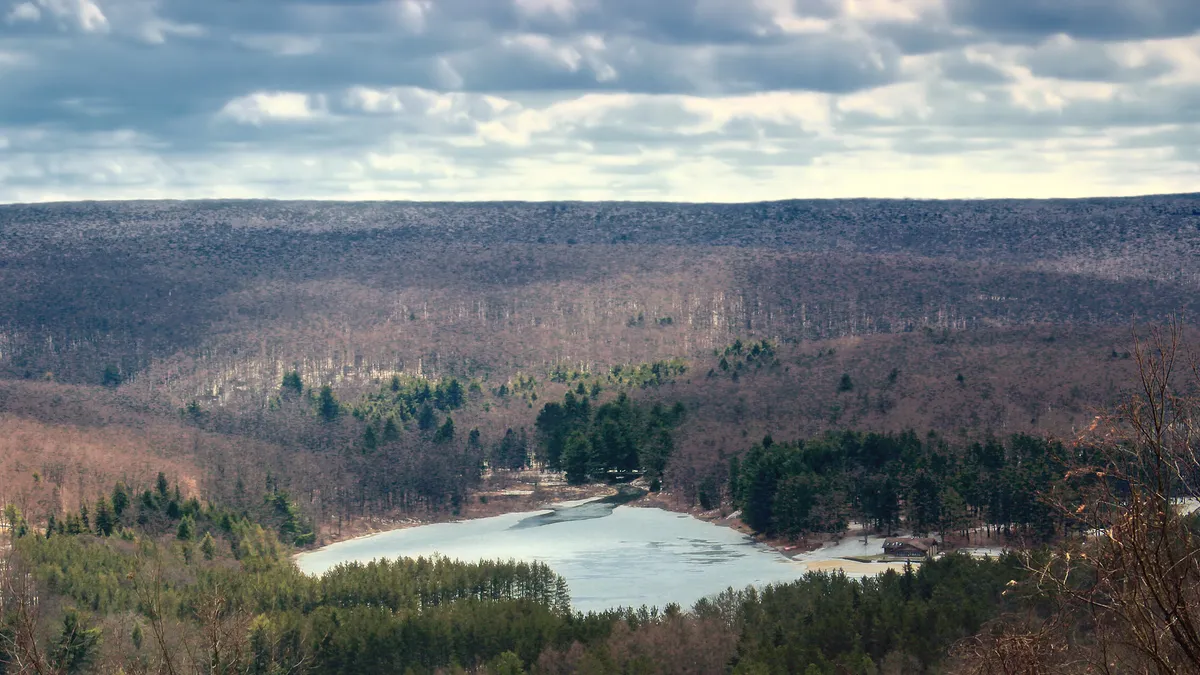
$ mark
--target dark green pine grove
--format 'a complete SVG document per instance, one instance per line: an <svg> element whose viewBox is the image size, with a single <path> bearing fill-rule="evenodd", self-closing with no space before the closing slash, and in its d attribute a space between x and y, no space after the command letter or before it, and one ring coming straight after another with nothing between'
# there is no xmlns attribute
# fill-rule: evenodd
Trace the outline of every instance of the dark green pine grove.
<svg viewBox="0 0 1200 675"><path fill-rule="evenodd" d="M596 406L588 397L568 391L562 403L548 402L538 415L536 423L541 458L549 468L564 470L569 483L579 484L594 480L602 480L611 475L625 475L644 474L653 478L661 476L673 448L672 431L684 418L684 408L680 403L669 409L657 403L649 407L639 404L622 391L614 400Z"/></svg>
<svg viewBox="0 0 1200 675"><path fill-rule="evenodd" d="M728 493L745 522L760 533L789 537L844 531L850 519L865 523L883 532L903 528L917 534L958 534L977 524L1010 536L1018 535L1034 541L1048 541L1066 527L1066 520L1040 497L1053 490L1062 490L1068 450L1062 444L1026 435L955 445L936 435L860 433L846 431L790 443L776 443L769 437L730 462Z"/></svg>

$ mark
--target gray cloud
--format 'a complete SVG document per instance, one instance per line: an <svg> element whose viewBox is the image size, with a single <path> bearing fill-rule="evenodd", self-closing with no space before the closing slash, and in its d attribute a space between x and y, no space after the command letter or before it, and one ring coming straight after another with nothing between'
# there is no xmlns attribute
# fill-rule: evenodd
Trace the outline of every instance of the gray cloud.
<svg viewBox="0 0 1200 675"><path fill-rule="evenodd" d="M958 82L981 84L998 84L1012 81L1012 76L992 63L979 60L972 60L959 50L942 54L939 60L940 73L948 80Z"/></svg>
<svg viewBox="0 0 1200 675"><path fill-rule="evenodd" d="M639 189L629 181L645 177L647 189L690 187L692 178L662 179L665 170L726 172L785 189L788 171L844 156L929 157L991 152L1027 141L1122 135L1114 146L1130 153L1169 149L1176 161L1197 161L1192 135L1154 130L1200 118L1199 42L1149 47L1138 40L1196 35L1200 28L1200 2L1192 0L958 0L923 4L919 17L854 14L845 0L80 0L0 0L0 201L36 196L39 188L58 197L117 187L170 195L257 186L269 194L378 194L389 189L446 191L460 179L466 196L507 194L531 183L499 176L539 168L548 195L559 178L564 190ZM573 161L570 180L549 168Z"/></svg>
<svg viewBox="0 0 1200 675"><path fill-rule="evenodd" d="M1188 0L946 0L950 15L957 21L986 33L1008 36L1038 37L1061 33L1080 38L1107 40L1137 39L1191 35L1200 29L1200 3Z"/></svg>
<svg viewBox="0 0 1200 675"><path fill-rule="evenodd" d="M1038 46L1024 61L1034 75L1071 80L1106 82L1137 82L1150 80L1170 72L1173 66L1160 58L1134 64L1123 63L1116 58L1106 44L1095 42L1052 42Z"/></svg>

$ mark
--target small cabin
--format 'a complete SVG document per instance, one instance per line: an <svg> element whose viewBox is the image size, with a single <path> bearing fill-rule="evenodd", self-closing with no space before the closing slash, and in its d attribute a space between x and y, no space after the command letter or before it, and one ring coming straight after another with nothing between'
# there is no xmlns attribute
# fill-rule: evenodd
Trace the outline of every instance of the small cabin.
<svg viewBox="0 0 1200 675"><path fill-rule="evenodd" d="M938 542L933 538L898 537L896 538L887 538L883 544L883 551L885 555L908 558L919 558L932 557L937 554Z"/></svg>

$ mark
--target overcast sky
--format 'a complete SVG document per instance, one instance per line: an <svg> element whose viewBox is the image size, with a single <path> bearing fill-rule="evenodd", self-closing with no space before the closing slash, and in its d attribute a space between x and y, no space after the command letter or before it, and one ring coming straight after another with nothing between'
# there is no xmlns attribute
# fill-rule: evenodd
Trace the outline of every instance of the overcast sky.
<svg viewBox="0 0 1200 675"><path fill-rule="evenodd" d="M1200 0L287 0L0 0L0 202L76 199L228 197L454 199L606 199L728 201L813 197L1049 197L1200 191Z"/></svg>

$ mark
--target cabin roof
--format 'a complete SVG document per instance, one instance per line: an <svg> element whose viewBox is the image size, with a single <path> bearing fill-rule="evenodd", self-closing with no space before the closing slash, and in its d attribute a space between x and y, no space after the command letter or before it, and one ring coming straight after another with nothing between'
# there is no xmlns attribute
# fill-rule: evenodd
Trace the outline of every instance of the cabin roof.
<svg viewBox="0 0 1200 675"><path fill-rule="evenodd" d="M923 551L927 551L932 548L937 546L937 540L930 537L921 538L913 537L894 537L885 539L883 546L885 549L900 548L907 546Z"/></svg>

